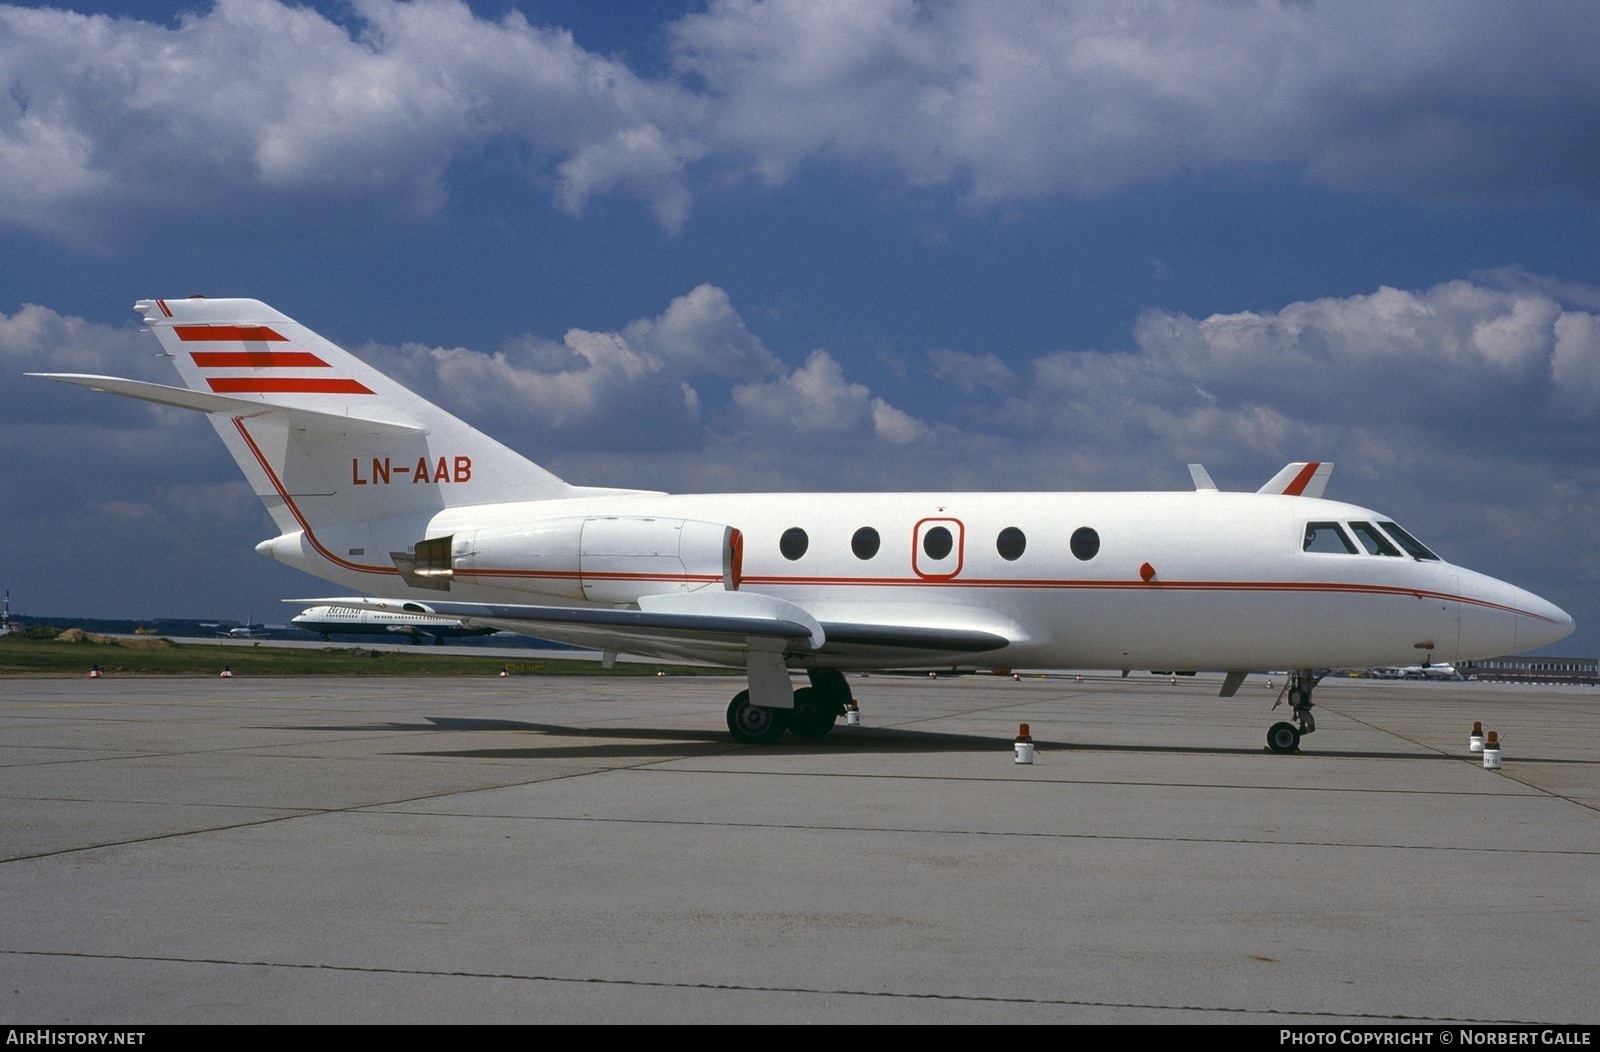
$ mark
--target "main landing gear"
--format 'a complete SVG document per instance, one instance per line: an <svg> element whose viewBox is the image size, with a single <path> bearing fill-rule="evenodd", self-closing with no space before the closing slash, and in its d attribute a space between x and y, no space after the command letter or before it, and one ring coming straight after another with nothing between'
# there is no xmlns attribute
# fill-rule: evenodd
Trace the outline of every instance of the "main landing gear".
<svg viewBox="0 0 1600 1052"><path fill-rule="evenodd" d="M749 703L749 691L745 690L734 696L727 709L727 725L735 740L745 744L766 745L775 743L781 739L788 725L789 712L785 710L756 706Z"/></svg>
<svg viewBox="0 0 1600 1052"><path fill-rule="evenodd" d="M1322 677L1310 669L1298 669L1291 674L1273 707L1275 709L1283 702L1286 694L1294 716L1294 722L1282 721L1272 724L1267 735L1267 748L1274 753L1292 753L1298 751L1301 736L1315 732L1315 722L1311 712L1313 690Z"/></svg>
<svg viewBox="0 0 1600 1052"><path fill-rule="evenodd" d="M799 739L818 739L830 732L852 698L848 684L842 673L836 670L826 669L807 672L812 685L794 691L794 707L789 710L755 706L750 703L748 690L742 691L733 698L727 709L727 725L735 740L745 744L767 745L779 742L786 730Z"/></svg>

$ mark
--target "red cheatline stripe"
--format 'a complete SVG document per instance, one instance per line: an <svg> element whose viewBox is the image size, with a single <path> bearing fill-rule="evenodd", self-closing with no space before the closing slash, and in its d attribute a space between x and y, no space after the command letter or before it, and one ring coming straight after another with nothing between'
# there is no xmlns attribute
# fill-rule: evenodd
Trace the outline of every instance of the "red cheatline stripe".
<svg viewBox="0 0 1600 1052"><path fill-rule="evenodd" d="M1329 593L1449 601L1502 611L1554 624L1552 619L1507 605L1444 592L1389 586L1332 582L1314 583L1286 582L1160 582L1088 580L1002 579L967 580L898 578L815 578L763 576L743 578L743 584L797 587L877 587L1011 589L1190 591ZM574 570L546 571L479 569L456 569L457 578L513 578L580 581L585 580L646 581L674 582L719 580L715 575L629 573L591 574Z"/></svg>
<svg viewBox="0 0 1600 1052"><path fill-rule="evenodd" d="M1320 462L1310 462L1304 467L1284 490L1284 494L1297 496L1302 494L1304 490L1320 466Z"/></svg>
<svg viewBox="0 0 1600 1052"><path fill-rule="evenodd" d="M241 352L197 352L191 352L191 357L197 366L204 368L216 368L331 367L326 362L310 352L245 351Z"/></svg>
<svg viewBox="0 0 1600 1052"><path fill-rule="evenodd" d="M324 379L289 377L233 377L229 378L208 378L207 382L215 393L309 393L370 395L374 392L354 379Z"/></svg>
<svg viewBox="0 0 1600 1052"><path fill-rule="evenodd" d="M173 316L171 311L167 306L164 299L158 299L157 302L158 306L165 316L169 318Z"/></svg>
<svg viewBox="0 0 1600 1052"><path fill-rule="evenodd" d="M270 465L246 427L242 418L234 417L233 423L250 448L257 462L302 529L304 535L316 551L329 561L345 568L361 572L375 573L398 576L397 568L354 563L336 556L323 546Z"/></svg>
<svg viewBox="0 0 1600 1052"><path fill-rule="evenodd" d="M288 338L265 326L199 325L178 325L173 328L181 341L237 342L244 341L285 342Z"/></svg>

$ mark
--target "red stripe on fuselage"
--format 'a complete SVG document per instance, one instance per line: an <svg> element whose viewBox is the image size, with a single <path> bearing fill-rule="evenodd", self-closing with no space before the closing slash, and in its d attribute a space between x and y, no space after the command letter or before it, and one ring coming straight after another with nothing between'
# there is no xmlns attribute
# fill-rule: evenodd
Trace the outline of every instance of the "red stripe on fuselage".
<svg viewBox="0 0 1600 1052"><path fill-rule="evenodd" d="M182 342L286 342L288 338L265 326L199 325L178 325L173 328Z"/></svg>
<svg viewBox="0 0 1600 1052"><path fill-rule="evenodd" d="M1555 620L1507 605L1444 592L1395 586L1329 582L1318 583L1259 581L1127 581L1047 579L989 579L929 580L921 578L892 578L764 576L744 576L744 586L809 587L950 588L1009 590L1123 590L1336 593L1455 602L1519 615L1554 624ZM521 579L554 581L611 580L654 581L667 584L720 579L710 575L660 575L641 573L580 574L576 571L551 571L476 569L454 571L457 578Z"/></svg>
<svg viewBox="0 0 1600 1052"><path fill-rule="evenodd" d="M289 367L330 368L329 364L311 352L280 352L264 351L190 352L194 363L201 368L285 368Z"/></svg>
<svg viewBox="0 0 1600 1052"><path fill-rule="evenodd" d="M370 395L374 392L354 379L332 379L281 377L228 377L224 378L208 378L207 382L214 393L305 393Z"/></svg>

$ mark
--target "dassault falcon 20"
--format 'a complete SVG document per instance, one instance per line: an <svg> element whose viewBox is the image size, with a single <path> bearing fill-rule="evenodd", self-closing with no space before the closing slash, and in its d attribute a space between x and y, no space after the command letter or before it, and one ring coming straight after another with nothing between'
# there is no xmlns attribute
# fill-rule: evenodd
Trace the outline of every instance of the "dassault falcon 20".
<svg viewBox="0 0 1600 1052"><path fill-rule="evenodd" d="M573 486L423 399L281 313L254 300L189 298L136 303L185 383L181 388L103 376L40 373L50 379L207 414L281 531L256 549L292 566L375 596L317 600L346 607L430 615L616 652L694 658L746 669L748 686L729 703L726 722L735 739L754 744L825 735L852 698L844 670L964 667L1218 670L1226 673L1222 694L1233 695L1250 669L1287 668L1292 721L1272 725L1268 745L1289 752L1313 726L1310 700L1322 669L1481 659L1563 639L1574 627L1567 613L1525 590L1444 561L1383 513L1322 499L1331 464L1292 463L1255 493L1220 492L1197 465L1194 492L1086 493L680 494ZM811 684L795 691L789 670L805 669Z"/></svg>

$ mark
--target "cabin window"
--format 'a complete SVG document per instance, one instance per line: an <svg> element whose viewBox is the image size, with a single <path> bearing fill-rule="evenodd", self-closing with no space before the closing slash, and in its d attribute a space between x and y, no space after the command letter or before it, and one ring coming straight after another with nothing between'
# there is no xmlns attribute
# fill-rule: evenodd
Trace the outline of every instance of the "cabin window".
<svg viewBox="0 0 1600 1052"><path fill-rule="evenodd" d="M1400 544L1403 549L1414 558L1418 560L1441 561L1439 557L1428 549L1394 522L1380 520L1379 524L1387 534Z"/></svg>
<svg viewBox="0 0 1600 1052"><path fill-rule="evenodd" d="M1311 522L1306 525L1303 543L1303 551L1312 553L1333 554L1355 554L1357 549L1336 522Z"/></svg>
<svg viewBox="0 0 1600 1052"><path fill-rule="evenodd" d="M1069 544L1072 554L1081 561L1087 561L1095 557L1100 547L1100 539L1097 532L1089 527L1080 527L1072 534Z"/></svg>
<svg viewBox="0 0 1600 1052"><path fill-rule="evenodd" d="M1006 561L1015 561L1024 553L1026 546L1026 539L1023 531L1015 527L1007 527L998 534L996 545L998 553Z"/></svg>
<svg viewBox="0 0 1600 1052"><path fill-rule="evenodd" d="M1401 552L1382 533L1369 523L1357 521L1348 523L1358 542L1369 554L1396 557L1401 557Z"/></svg>
<svg viewBox="0 0 1600 1052"><path fill-rule="evenodd" d="M807 550L809 542L807 534L802 528L793 527L786 530L780 538L780 551L785 558L792 561L800 559Z"/></svg>
<svg viewBox="0 0 1600 1052"><path fill-rule="evenodd" d="M926 531L923 536L923 550L930 559L941 560L950 555L954 545L953 537L948 528L941 526L934 526Z"/></svg>
<svg viewBox="0 0 1600 1052"><path fill-rule="evenodd" d="M851 541L851 550L858 559L867 560L872 558L878 553L880 546L880 535L873 527L863 527L854 532Z"/></svg>

